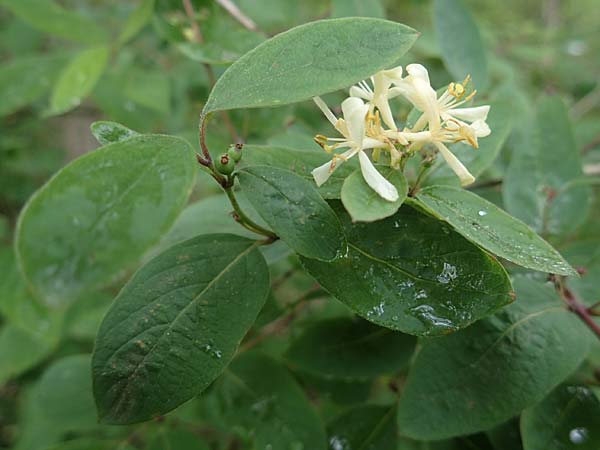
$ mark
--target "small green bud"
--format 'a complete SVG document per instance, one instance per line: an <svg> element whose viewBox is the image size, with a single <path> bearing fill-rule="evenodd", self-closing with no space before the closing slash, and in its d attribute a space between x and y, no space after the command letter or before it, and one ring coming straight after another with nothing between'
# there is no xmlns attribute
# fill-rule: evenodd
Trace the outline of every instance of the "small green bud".
<svg viewBox="0 0 600 450"><path fill-rule="evenodd" d="M215 162L215 167L220 174L226 175L230 175L233 171L235 167L235 164L228 154L222 154Z"/></svg>
<svg viewBox="0 0 600 450"><path fill-rule="evenodd" d="M240 161L242 157L242 153L243 145L244 144L238 143L233 146L229 147L228 154L233 160L236 163Z"/></svg>

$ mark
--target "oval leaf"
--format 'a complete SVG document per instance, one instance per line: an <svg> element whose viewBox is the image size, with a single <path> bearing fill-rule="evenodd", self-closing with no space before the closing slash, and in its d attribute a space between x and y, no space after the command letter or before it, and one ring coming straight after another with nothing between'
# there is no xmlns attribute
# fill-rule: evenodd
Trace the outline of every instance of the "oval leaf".
<svg viewBox="0 0 600 450"><path fill-rule="evenodd" d="M122 424L143 421L168 412L201 392L222 372L234 355L240 342L255 320L265 301L269 288L269 273L264 259L258 250L258 242L234 235L215 234L200 236L177 245L161 254L140 269L119 294L100 327L93 357L94 393L101 420L108 423Z"/></svg>
<svg viewBox="0 0 600 450"><path fill-rule="evenodd" d="M461 0L435 0L433 7L433 19L436 36L442 59L447 69L456 79L460 81L470 74L477 89L484 89L488 82L488 69L486 53L483 45L478 27L470 13Z"/></svg>
<svg viewBox="0 0 600 450"><path fill-rule="evenodd" d="M17 230L16 247L21 268L37 295L52 305L64 303L91 289L108 283L133 264L167 231L186 202L194 182L196 164L192 148L182 139L164 136L140 136L103 147L72 162L57 174L30 199L20 216Z"/></svg>
<svg viewBox="0 0 600 450"><path fill-rule="evenodd" d="M330 446L332 450L359 449L394 449L405 450L404 446L399 446L395 420L396 406L361 405L353 408L336 417L327 425Z"/></svg>
<svg viewBox="0 0 600 450"><path fill-rule="evenodd" d="M401 434L417 439L435 440L482 431L504 422L540 400L576 369L586 356L588 349L588 332L578 319L563 306L553 288L525 278L517 278L515 284L518 301L495 316L481 321L461 332L442 339L432 339L425 342L414 361L399 403L398 420Z"/></svg>
<svg viewBox="0 0 600 450"><path fill-rule="evenodd" d="M325 289L361 316L379 325L414 335L443 335L467 326L511 301L511 285L506 273L499 263L444 224L407 206L403 206L396 215L378 222L367 224L352 225L349 217L337 203L336 211L342 219L348 238L349 251L346 257L328 263L302 258L305 268Z"/></svg>
<svg viewBox="0 0 600 450"><path fill-rule="evenodd" d="M245 195L259 214L283 241L299 254L321 260L331 260L346 252L346 241L342 227L336 215L318 193L312 184L289 171L273 167L257 166L243 169L237 173Z"/></svg>
<svg viewBox="0 0 600 450"><path fill-rule="evenodd" d="M379 166L378 171L396 187L400 198L394 202L389 202L378 195L366 182L360 170L355 171L344 181L341 192L341 199L344 206L354 222L373 222L390 216L396 213L406 198L408 191L408 185L406 179L401 171L388 167Z"/></svg>
<svg viewBox="0 0 600 450"><path fill-rule="evenodd" d="M251 434L254 438L254 445L250 448L261 449L298 449L325 450L327 447L324 427L306 395L288 371L276 361L259 353L251 352L242 355L233 362L221 379L222 398L226 399L225 412L233 416L232 428L242 425L253 430Z"/></svg>
<svg viewBox="0 0 600 450"><path fill-rule="evenodd" d="M97 121L91 124L90 129L93 135L100 144L104 145L128 139L140 134L135 131L130 129L118 123L109 121Z"/></svg>
<svg viewBox="0 0 600 450"><path fill-rule="evenodd" d="M418 35L416 31L402 24L376 18L344 18L318 21L299 26L280 34L258 46L239 59L223 74L214 87L204 108L204 114L220 110L272 106L298 102L319 95L347 87L392 65L412 46Z"/></svg>
<svg viewBox="0 0 600 450"><path fill-rule="evenodd" d="M277 167L291 171L305 179L315 186L313 177L311 171L317 167L331 160L331 156L322 151L302 150L297 150L281 147L246 145L243 151L243 157L240 163L243 167L255 166L259 165L264 166ZM341 195L341 189L345 180L358 166L358 160L354 158L343 164L338 166L338 169L332 173L327 182L317 188L322 197L328 199L339 199Z"/></svg>
<svg viewBox="0 0 600 450"><path fill-rule="evenodd" d="M433 186L423 189L417 196L418 201L422 202L428 210L454 227L460 234L494 254L514 263L538 271L564 275L577 275L577 273L553 247L540 237L524 223L508 214L490 202L469 191L462 189L444 186Z"/></svg>
<svg viewBox="0 0 600 450"><path fill-rule="evenodd" d="M299 338L292 342L291 346L286 355L286 359L294 366L305 372L328 378L339 378L346 379L374 377L378 375L395 373L407 365L416 343L415 337L379 327L361 319L345 318L335 318L320 321L307 328Z"/></svg>
<svg viewBox="0 0 600 450"><path fill-rule="evenodd" d="M3 100L0 104L0 117L14 112L40 98L50 90L66 59L65 57L56 55L44 56L29 57L16 59L8 64L5 63L0 69L0 96Z"/></svg>
<svg viewBox="0 0 600 450"><path fill-rule="evenodd" d="M100 46L83 51L72 60L62 71L53 89L51 96L48 114L60 114L70 110L81 104L82 100L90 94L103 73L110 55L110 48L107 46Z"/></svg>
<svg viewBox="0 0 600 450"><path fill-rule="evenodd" d="M577 182L583 177L582 163L574 138L567 109L562 101L556 97L546 97L539 103L536 119L533 124L525 124L523 137L517 141L503 184L503 200L508 212L522 220L542 235L562 235L570 233L585 221L590 209L590 187Z"/></svg>
<svg viewBox="0 0 600 450"><path fill-rule="evenodd" d="M0 5L6 8L29 25L38 30L63 38L79 42L91 44L103 43L109 40L108 33L97 25L95 20L80 15L74 12L68 10L60 6L54 0L0 0Z"/></svg>
<svg viewBox="0 0 600 450"><path fill-rule="evenodd" d="M567 385L560 385L550 395L537 405L524 411L521 417L521 427L524 450L595 450L600 448L600 402L593 392L585 386Z"/></svg>

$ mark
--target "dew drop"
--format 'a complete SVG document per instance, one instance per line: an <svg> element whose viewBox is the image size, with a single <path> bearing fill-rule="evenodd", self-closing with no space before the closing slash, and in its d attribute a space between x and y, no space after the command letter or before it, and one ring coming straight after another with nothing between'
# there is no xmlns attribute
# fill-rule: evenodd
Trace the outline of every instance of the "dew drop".
<svg viewBox="0 0 600 450"><path fill-rule="evenodd" d="M478 211L478 215L482 217L487 215L489 213L485 212L487 211L482 210Z"/></svg>
<svg viewBox="0 0 600 450"><path fill-rule="evenodd" d="M587 429L582 427L572 429L569 433L569 437L570 441L574 444L582 444L586 442L588 438L588 431Z"/></svg>

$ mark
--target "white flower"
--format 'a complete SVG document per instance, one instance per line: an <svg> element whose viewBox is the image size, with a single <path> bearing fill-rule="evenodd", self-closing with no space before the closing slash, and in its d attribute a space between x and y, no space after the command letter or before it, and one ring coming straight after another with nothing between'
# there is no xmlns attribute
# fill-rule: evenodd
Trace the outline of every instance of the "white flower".
<svg viewBox="0 0 600 450"><path fill-rule="evenodd" d="M431 87L427 70L422 65L412 64L407 67L408 76L398 82L394 82L395 86L391 91L398 90L423 114L417 121L410 132L387 133L388 137L422 144L428 142L432 143L459 178L463 186L471 184L475 179L469 171L447 147L445 143L465 142L478 149L478 138L488 136L491 132L489 127L485 121L489 111L489 105L470 108L457 108L472 98L476 91L465 97L466 86L470 80L469 76L461 83L451 83L438 100L435 90ZM427 124L430 131L421 131Z"/></svg>
<svg viewBox="0 0 600 450"><path fill-rule="evenodd" d="M427 122L431 128L438 128L440 124L440 113L435 90L431 86L427 70L421 64L411 64L406 67L408 75L404 78L394 82L395 87L390 90L392 95L401 94L411 102L416 109L424 113L422 123L420 127L415 126L415 131L419 131Z"/></svg>
<svg viewBox="0 0 600 450"><path fill-rule="evenodd" d="M393 130L397 129L389 103L389 99L393 98L401 94L399 91L392 91L390 88L395 81L400 81L402 76L402 67L400 66L393 69L381 71L372 76L371 80L373 84L373 91L365 81L361 81L357 86L352 86L349 92L350 96L361 98L369 102L369 112L372 113L374 108L378 109L385 124Z"/></svg>
<svg viewBox="0 0 600 450"><path fill-rule="evenodd" d="M370 107L357 97L349 97L341 104L343 119L337 119L321 98L317 97L313 99L334 127L343 137L334 139L321 136L317 136L316 140L326 151L330 152L336 149L350 147L347 151L340 154L334 154L332 160L316 168L311 172L317 185L320 186L327 181L330 176L340 164L358 154L362 174L367 184L383 198L388 201L393 202L400 198L396 188L377 171L367 154L363 150L374 148L384 147L388 144L365 136L365 119ZM335 141L334 145L328 145L327 141Z"/></svg>

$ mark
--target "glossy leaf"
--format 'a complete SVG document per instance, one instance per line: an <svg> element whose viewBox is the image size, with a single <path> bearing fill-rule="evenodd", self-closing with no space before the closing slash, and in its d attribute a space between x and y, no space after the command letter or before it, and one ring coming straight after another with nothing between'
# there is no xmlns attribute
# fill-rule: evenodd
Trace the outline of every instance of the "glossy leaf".
<svg viewBox="0 0 600 450"><path fill-rule="evenodd" d="M399 446L395 420L396 410L395 406L360 405L345 412L332 420L327 426L330 449L336 450L353 449L392 449L405 450Z"/></svg>
<svg viewBox="0 0 600 450"><path fill-rule="evenodd" d="M417 439L436 440L486 430L505 421L539 401L576 369L586 356L588 349L588 332L575 315L569 312L558 298L552 287L524 277L514 280L517 302L494 316L483 320L465 330L442 339L432 339L425 342L414 361L399 403L398 421L401 434Z"/></svg>
<svg viewBox="0 0 600 450"><path fill-rule="evenodd" d="M83 156L66 166L35 194L22 211L17 228L16 247L21 268L37 295L51 305L65 304L88 290L108 283L134 264L169 228L184 205L193 185L196 165L193 151L185 141L172 137L151 135L136 137L109 145Z"/></svg>
<svg viewBox="0 0 600 450"><path fill-rule="evenodd" d="M322 260L331 260L346 252L346 242L340 222L329 206L320 196L312 184L289 171L273 167L256 166L243 169L238 172L238 177L245 195L256 210L277 235L294 250L302 255Z"/></svg>
<svg viewBox="0 0 600 450"><path fill-rule="evenodd" d="M61 7L58 3L53 0L0 0L0 5L6 8L25 22L34 28L47 33L63 38L83 43L92 44L104 43L108 41L108 34L93 20Z"/></svg>
<svg viewBox="0 0 600 450"><path fill-rule="evenodd" d="M316 187L311 171L315 168L329 161L331 156L321 151L307 149L306 151L290 149L289 148L268 146L246 145L243 150L244 154L240 164L244 167L260 165L282 168L293 172L310 182ZM317 189L323 198L330 199L340 198L342 186L345 180L358 166L358 161L352 159L338 168L330 177L327 182Z"/></svg>
<svg viewBox="0 0 600 450"><path fill-rule="evenodd" d="M535 121L532 125L527 124L523 138L517 143L504 181L503 198L508 212L524 221L540 234L563 234L571 232L580 224L584 222L589 210L590 187L576 183L583 175L579 153L574 140L566 109L561 100L555 97L545 97L539 104Z"/></svg>
<svg viewBox="0 0 600 450"><path fill-rule="evenodd" d="M214 87L204 108L204 114L220 110L272 106L298 102L319 95L347 87L393 64L411 47L417 36L416 31L404 25L380 19L364 18L320 20L299 26L280 34L260 45L239 59L223 74Z"/></svg>
<svg viewBox="0 0 600 450"><path fill-rule="evenodd" d="M336 318L316 322L305 330L291 345L286 354L286 359L296 368L321 377L346 379L375 377L384 374L393 374L406 366L417 342L414 337L376 326L362 319Z"/></svg>
<svg viewBox="0 0 600 450"><path fill-rule="evenodd" d="M128 18L118 38L117 42L121 45L125 43L135 36L151 19L154 9L155 0L140 0L140 2L136 8Z"/></svg>
<svg viewBox="0 0 600 450"><path fill-rule="evenodd" d="M97 121L91 124L90 129L94 136L101 145L104 145L125 140L140 134L135 131L130 129L118 123L109 121Z"/></svg>
<svg viewBox="0 0 600 450"><path fill-rule="evenodd" d="M100 78L108 62L110 51L109 47L105 46L100 46L83 51L78 54L62 71L52 91L50 102L49 114L60 114L70 110L79 105L91 92Z"/></svg>
<svg viewBox="0 0 600 450"><path fill-rule="evenodd" d="M469 74L470 74L477 89L485 89L488 83L488 67L486 54L478 27L472 16L464 4L462 0L435 0L433 4L433 19L436 36L442 59L449 72L460 82Z"/></svg>
<svg viewBox="0 0 600 450"><path fill-rule="evenodd" d="M264 260L257 248L258 242L237 236L222 234L200 236L177 245L159 255L140 269L122 290L104 319L98 334L93 360L94 394L101 420L108 423L132 423L147 420L170 411L202 391L222 372L234 355L239 343L255 320L265 301L269 288L269 273Z"/></svg>
<svg viewBox="0 0 600 450"><path fill-rule="evenodd" d="M257 353L245 353L235 360L223 375L222 382L222 389L225 393L227 413L236 415L236 422L253 430L254 444L252 448L261 449L271 448L276 449L303 449L326 450L326 437L324 427L304 392L285 368L270 358Z"/></svg>
<svg viewBox="0 0 600 450"><path fill-rule="evenodd" d="M380 220L396 213L406 198L408 191L408 185L404 176L401 171L388 167L378 166L379 172L395 186L399 195L398 201L390 202L384 199L371 188L366 182L360 170L354 172L343 182L341 193L341 199L344 206L354 222L370 222Z"/></svg>
<svg viewBox="0 0 600 450"><path fill-rule="evenodd" d="M379 325L414 335L444 335L465 327L511 302L511 287L506 273L499 263L444 224L408 206L401 207L397 214L384 220L368 224L352 224L349 217L338 203L336 210L344 225L349 244L347 256L328 263L302 258L304 267L326 290L361 316Z"/></svg>
<svg viewBox="0 0 600 450"><path fill-rule="evenodd" d="M464 236L492 253L519 265L535 270L562 275L576 275L577 273L554 248L540 237L524 223L508 214L493 204L471 192L458 188L439 186L434 186L423 189L416 198L430 211L436 216L452 225L454 229Z"/></svg>
<svg viewBox="0 0 600 450"><path fill-rule="evenodd" d="M33 102L44 95L49 92L65 61L65 57L52 55L53 56L40 56L21 58L15 60L8 64L4 64L0 69L0 96L3 100L0 103L0 116L11 114Z"/></svg>
<svg viewBox="0 0 600 450"><path fill-rule="evenodd" d="M569 385L560 385L540 403L524 411L521 417L521 427L523 439L524 450L595 450L600 448L600 402L593 392L585 386Z"/></svg>

